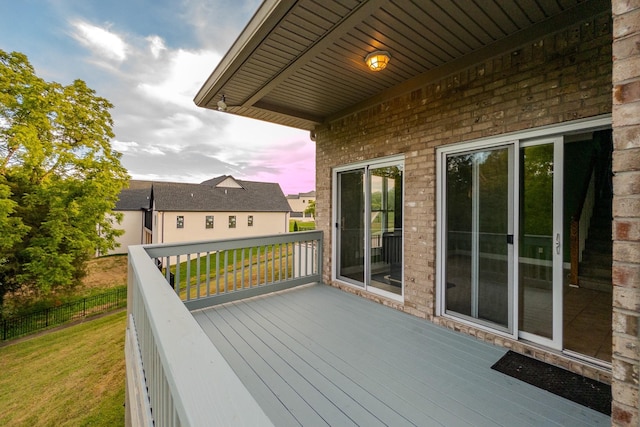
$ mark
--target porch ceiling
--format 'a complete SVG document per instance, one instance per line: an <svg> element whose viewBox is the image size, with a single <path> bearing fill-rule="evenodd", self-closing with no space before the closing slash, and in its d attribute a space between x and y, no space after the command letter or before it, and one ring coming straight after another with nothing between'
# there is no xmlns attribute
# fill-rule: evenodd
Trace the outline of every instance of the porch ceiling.
<svg viewBox="0 0 640 427"><path fill-rule="evenodd" d="M404 92L414 84L426 83L483 60L539 39L546 35L609 10L612 4L607 0L430 0L266 0L195 97L195 103L201 107L217 109L217 103L224 94L230 113L309 130L328 119L359 109L363 103ZM369 71L364 62L365 55L376 50L385 50L391 53L391 60L386 70L376 73Z"/></svg>

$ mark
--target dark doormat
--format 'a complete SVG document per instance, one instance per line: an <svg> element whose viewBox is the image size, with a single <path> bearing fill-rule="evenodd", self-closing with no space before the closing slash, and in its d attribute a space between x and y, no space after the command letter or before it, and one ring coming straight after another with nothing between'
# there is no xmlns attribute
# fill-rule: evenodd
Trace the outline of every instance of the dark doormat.
<svg viewBox="0 0 640 427"><path fill-rule="evenodd" d="M493 365L492 369L500 372L545 390L607 415L611 416L611 386L606 384L587 378L563 369L509 350L502 358Z"/></svg>

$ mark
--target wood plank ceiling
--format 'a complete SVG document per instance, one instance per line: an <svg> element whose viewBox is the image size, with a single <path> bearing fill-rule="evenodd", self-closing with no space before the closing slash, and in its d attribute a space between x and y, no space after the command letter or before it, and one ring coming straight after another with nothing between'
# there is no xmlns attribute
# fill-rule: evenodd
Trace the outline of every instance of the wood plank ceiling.
<svg viewBox="0 0 640 427"><path fill-rule="evenodd" d="M196 105L217 110L217 103L224 94L230 113L309 130L318 124L393 88L398 88L411 79L428 79L430 75L439 76L538 39L572 24L610 10L610 0L266 0L195 98ZM391 61L385 70L373 73L364 63L365 56L375 50L385 50L391 53Z"/></svg>

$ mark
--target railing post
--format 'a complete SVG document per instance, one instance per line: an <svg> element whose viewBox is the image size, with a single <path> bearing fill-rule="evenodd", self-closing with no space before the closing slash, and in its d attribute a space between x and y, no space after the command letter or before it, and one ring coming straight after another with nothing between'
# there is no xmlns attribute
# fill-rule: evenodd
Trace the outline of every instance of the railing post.
<svg viewBox="0 0 640 427"><path fill-rule="evenodd" d="M135 294L128 300L129 312L126 347L127 376L125 425L151 425L151 415L156 425L272 425L262 410L180 300L166 284L154 265L147 248L140 246L129 246L129 274L128 289ZM136 424L136 412L147 416L146 422ZM217 382L225 386L207 386ZM136 372L138 378L145 380L135 381Z"/></svg>

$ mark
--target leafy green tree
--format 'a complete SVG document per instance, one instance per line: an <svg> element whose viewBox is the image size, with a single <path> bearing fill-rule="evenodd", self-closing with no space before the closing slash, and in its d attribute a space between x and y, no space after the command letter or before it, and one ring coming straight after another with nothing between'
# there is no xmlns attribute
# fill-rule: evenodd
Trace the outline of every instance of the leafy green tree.
<svg viewBox="0 0 640 427"><path fill-rule="evenodd" d="M111 214L119 193L126 185L129 177L120 162L120 154L112 150L109 142L113 137L111 116L108 110L113 107L106 99L99 97L79 79L67 86L39 78L25 55L16 52L8 53L0 50L0 304L6 293L21 287L40 292L46 292L54 288L74 285L83 277L85 262L97 252L104 252L115 246L115 237L123 232L115 228L118 217Z"/></svg>
<svg viewBox="0 0 640 427"><path fill-rule="evenodd" d="M311 214L311 216L315 218L316 206L316 204L315 200L309 200L308 206L307 207L304 212L306 214Z"/></svg>

